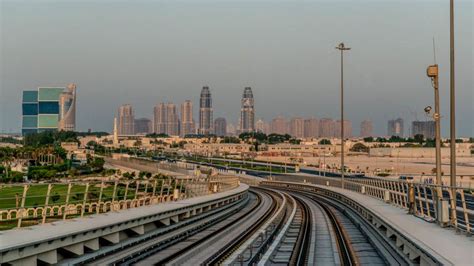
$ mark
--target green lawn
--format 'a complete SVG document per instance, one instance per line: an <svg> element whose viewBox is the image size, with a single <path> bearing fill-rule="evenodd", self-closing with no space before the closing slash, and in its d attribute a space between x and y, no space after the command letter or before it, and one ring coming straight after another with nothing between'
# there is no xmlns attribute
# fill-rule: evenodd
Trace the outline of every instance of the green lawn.
<svg viewBox="0 0 474 266"><path fill-rule="evenodd" d="M16 194L20 199L23 194L23 186L14 185L2 187L0 189L0 209L16 208ZM41 206L45 204L45 200L48 186L47 184L35 184L30 186L27 192L25 204L25 207ZM55 184L51 190L50 194L49 205L65 204L68 185L64 184ZM72 185L69 203L78 203L83 201L86 185ZM90 185L88 192L88 202L97 201L100 194L100 184L96 185ZM107 201L112 199L114 184L108 184L108 186L103 189L102 201ZM117 187L116 199L123 199L125 194L125 184L119 184ZM130 183L126 199L132 199L135 195L136 187L134 183ZM144 192L145 188L144 184L139 186L139 192ZM146 191L151 192L153 188L151 184ZM157 193L162 188L159 184L157 187ZM19 205L21 204L21 200L19 200Z"/></svg>

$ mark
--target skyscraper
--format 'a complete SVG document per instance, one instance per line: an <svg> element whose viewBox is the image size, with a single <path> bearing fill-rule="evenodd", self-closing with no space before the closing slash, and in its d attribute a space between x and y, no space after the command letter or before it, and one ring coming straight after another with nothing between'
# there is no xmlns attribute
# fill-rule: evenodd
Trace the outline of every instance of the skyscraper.
<svg viewBox="0 0 474 266"><path fill-rule="evenodd" d="M152 133L152 123L150 119L146 118L138 118L140 119L135 119L134 124L135 130L134 128L134 133L137 134L147 134Z"/></svg>
<svg viewBox="0 0 474 266"><path fill-rule="evenodd" d="M153 132L157 134L165 134L166 132L166 118L167 120L166 113L166 106L164 103L160 103L154 107L154 111L153 128Z"/></svg>
<svg viewBox="0 0 474 266"><path fill-rule="evenodd" d="M185 136L191 134L195 134L195 124L193 116L193 105L191 101L190 100L186 100L185 102L181 104L181 128L180 130L181 136Z"/></svg>
<svg viewBox="0 0 474 266"><path fill-rule="evenodd" d="M316 118L309 118L304 120L304 137L307 138L315 138L319 137L319 120Z"/></svg>
<svg viewBox="0 0 474 266"><path fill-rule="evenodd" d="M133 135L134 133L134 111L132 106L128 104L127 104L120 106L118 110L118 118L119 122L118 129L118 134L121 135Z"/></svg>
<svg viewBox="0 0 474 266"><path fill-rule="evenodd" d="M71 83L67 87L67 91L65 91L60 94L59 103L60 110L59 115L59 124L58 126L59 130L68 131L75 131L75 124L76 102L76 85Z"/></svg>
<svg viewBox="0 0 474 266"><path fill-rule="evenodd" d="M250 132L256 131L255 130L255 116L254 103L254 99L252 91L250 87L245 87L241 102L241 122L240 129L241 133Z"/></svg>
<svg viewBox="0 0 474 266"><path fill-rule="evenodd" d="M352 122L349 120L344 120L344 138L351 138L352 136ZM341 121L339 120L338 119L335 123L335 137L340 138L341 134Z"/></svg>
<svg viewBox="0 0 474 266"><path fill-rule="evenodd" d="M261 119L260 119L256 121L255 126L256 131L259 132L266 134L269 134L271 130L270 129L270 125L263 120Z"/></svg>
<svg viewBox="0 0 474 266"><path fill-rule="evenodd" d="M218 117L220 118L216 118L214 122L214 131L216 136L226 136L227 134L227 126L226 119L222 117Z"/></svg>
<svg viewBox="0 0 474 266"><path fill-rule="evenodd" d="M204 135L208 135L212 133L213 131L213 116L212 101L211 94L209 88L210 87L204 86L206 87L203 87L200 95L200 99L199 122L199 128L198 133Z"/></svg>
<svg viewBox="0 0 474 266"><path fill-rule="evenodd" d="M161 103L154 107L154 132L158 134L166 134L171 136L175 136L179 135L179 129L180 127L179 118L176 105L172 103Z"/></svg>
<svg viewBox="0 0 474 266"><path fill-rule="evenodd" d="M412 124L412 135L413 137L420 134L424 136L424 138L429 139L434 139L435 137L435 121L413 121Z"/></svg>
<svg viewBox="0 0 474 266"><path fill-rule="evenodd" d="M176 105L172 103L168 103L166 106L166 129L165 133L170 136L178 136L179 134L179 118Z"/></svg>
<svg viewBox="0 0 474 266"><path fill-rule="evenodd" d="M303 138L304 136L304 118L298 117L294 118L293 117L290 121L290 125L289 127L291 136L297 138Z"/></svg>
<svg viewBox="0 0 474 266"><path fill-rule="evenodd" d="M396 136L403 137L404 135L404 122L402 118L400 118L393 120L389 120L388 123L387 135L390 136Z"/></svg>
<svg viewBox="0 0 474 266"><path fill-rule="evenodd" d="M271 133L280 134L287 134L288 132L288 124L286 118L281 116L279 116L273 119L272 118L271 127Z"/></svg>
<svg viewBox="0 0 474 266"><path fill-rule="evenodd" d="M335 137L335 121L329 118L323 118L320 120L320 124L319 133L320 137L329 138Z"/></svg>
<svg viewBox="0 0 474 266"><path fill-rule="evenodd" d="M75 85L70 84L66 92L64 87L40 87L36 90L27 91L27 90L23 91L22 108L22 133L23 135L40 132L62 130L75 130Z"/></svg>
<svg viewBox="0 0 474 266"><path fill-rule="evenodd" d="M373 125L372 121L368 120L365 120L361 122L360 129L360 137L369 137L373 136Z"/></svg>
<svg viewBox="0 0 474 266"><path fill-rule="evenodd" d="M232 136L236 135L236 127L231 123L227 123L227 129L226 127L227 135Z"/></svg>

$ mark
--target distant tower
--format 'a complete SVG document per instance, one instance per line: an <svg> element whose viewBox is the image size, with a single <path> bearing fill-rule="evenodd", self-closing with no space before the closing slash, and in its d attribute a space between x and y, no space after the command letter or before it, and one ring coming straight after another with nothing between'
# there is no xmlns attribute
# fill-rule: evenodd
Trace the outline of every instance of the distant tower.
<svg viewBox="0 0 474 266"><path fill-rule="evenodd" d="M255 116L254 103L254 99L252 91L250 87L246 87L244 90L243 96L241 102L241 119L240 132L242 133L255 131Z"/></svg>
<svg viewBox="0 0 474 266"><path fill-rule="evenodd" d="M218 117L220 118L216 118L214 122L214 131L216 136L226 136L227 134L227 126L226 119L222 117Z"/></svg>
<svg viewBox="0 0 474 266"><path fill-rule="evenodd" d="M203 87L200 95L200 99L199 122L199 132L197 133L204 135L208 135L212 133L213 131L213 116L212 101L211 94L209 88L210 87L204 86L206 87Z"/></svg>
<svg viewBox="0 0 474 266"><path fill-rule="evenodd" d="M403 137L404 135L404 122L402 118L400 118L393 120L389 120L388 123L387 134L389 137L394 136Z"/></svg>
<svg viewBox="0 0 474 266"><path fill-rule="evenodd" d="M193 105L191 101L190 100L186 100L185 102L181 104L181 128L180 133L181 131L181 136L185 136L191 134L195 134L195 124L193 116Z"/></svg>
<svg viewBox="0 0 474 266"><path fill-rule="evenodd" d="M373 135L373 126L372 121L368 120L365 120L361 122L360 131L360 137L372 137Z"/></svg>
<svg viewBox="0 0 474 266"><path fill-rule="evenodd" d="M119 125L118 129L119 135L133 135L134 133L134 111L132 106L128 104L127 104L120 106L118 111L119 119Z"/></svg>
<svg viewBox="0 0 474 266"><path fill-rule="evenodd" d="M288 132L288 123L285 117L279 116L277 117L272 119L270 133L281 134L287 134Z"/></svg>
<svg viewBox="0 0 474 266"><path fill-rule="evenodd" d="M166 133L166 106L164 103L160 103L154 107L154 113L153 128L153 132L157 134L162 134Z"/></svg>
<svg viewBox="0 0 474 266"><path fill-rule="evenodd" d="M119 143L118 138L118 134L117 119L118 118L114 117L114 122L113 137L113 144L116 145Z"/></svg>
<svg viewBox="0 0 474 266"><path fill-rule="evenodd" d="M178 136L179 134L179 118L177 110L176 105L172 103L168 103L166 106L166 131L165 133L170 136Z"/></svg>
<svg viewBox="0 0 474 266"><path fill-rule="evenodd" d="M67 86L67 91L61 92L59 99L59 109L60 107L59 117L58 130L69 131L75 131L76 98L76 85L72 83Z"/></svg>
<svg viewBox="0 0 474 266"><path fill-rule="evenodd" d="M319 130L319 135L320 137L329 138L335 137L336 132L335 129L335 121L329 118L321 118L319 122L320 127Z"/></svg>
<svg viewBox="0 0 474 266"><path fill-rule="evenodd" d="M315 138L319 137L319 120L316 118L312 117L304 120L304 137L307 138Z"/></svg>
<svg viewBox="0 0 474 266"><path fill-rule="evenodd" d="M304 130L305 122L304 118L299 117L295 117L290 120L290 128L289 126L291 136L297 138L303 138L304 136Z"/></svg>

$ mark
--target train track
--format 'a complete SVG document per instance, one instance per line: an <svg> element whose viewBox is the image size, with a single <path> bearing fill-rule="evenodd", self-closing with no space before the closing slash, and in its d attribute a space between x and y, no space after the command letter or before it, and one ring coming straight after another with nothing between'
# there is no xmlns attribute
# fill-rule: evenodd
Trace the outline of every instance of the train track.
<svg viewBox="0 0 474 266"><path fill-rule="evenodd" d="M348 217L344 206L315 194L308 192L291 189L252 188L248 201L218 212L210 213L205 217L190 221L182 225L178 225L164 233L132 245L126 246L122 250L89 260L88 263L107 265L232 265L312 265L316 264L333 265L358 265L362 264L379 265L395 264L402 265L408 264L405 259L396 256L393 251L386 251L380 241L367 231L366 226Z"/></svg>

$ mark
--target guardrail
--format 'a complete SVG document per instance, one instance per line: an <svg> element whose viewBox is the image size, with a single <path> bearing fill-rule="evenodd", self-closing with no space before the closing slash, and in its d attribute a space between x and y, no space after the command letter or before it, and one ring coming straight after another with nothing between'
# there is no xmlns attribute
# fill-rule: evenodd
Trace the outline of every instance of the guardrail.
<svg viewBox="0 0 474 266"><path fill-rule="evenodd" d="M389 180L381 178L346 178L344 188L353 191L373 197L401 208L407 209L410 213L423 218L429 221L436 221L443 226L450 226L456 229L472 234L472 230L474 219L474 197L466 192L464 188L459 187L439 186L431 184L416 183L402 180ZM342 183L340 178L314 176L298 176L304 182L309 182L320 185L327 186L342 187ZM285 181L289 181L287 177L275 176L271 180ZM293 181L297 176L290 177Z"/></svg>
<svg viewBox="0 0 474 266"><path fill-rule="evenodd" d="M8 229L14 227L19 227L37 224L63 219L82 217L86 215L103 213L179 200L207 195L232 189L240 185L237 176L207 176L143 180L123 181L119 180L111 181L78 182L39 184L17 184L1 185L0 190L0 229Z"/></svg>

